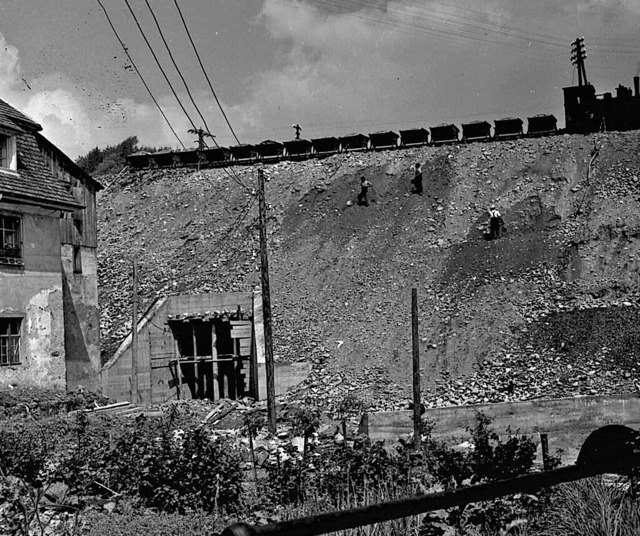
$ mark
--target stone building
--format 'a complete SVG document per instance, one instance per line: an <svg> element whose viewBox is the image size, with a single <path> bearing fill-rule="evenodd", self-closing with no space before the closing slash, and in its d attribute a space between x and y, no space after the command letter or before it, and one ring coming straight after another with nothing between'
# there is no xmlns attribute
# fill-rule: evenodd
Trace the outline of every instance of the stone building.
<svg viewBox="0 0 640 536"><path fill-rule="evenodd" d="M96 194L101 188L100 184L76 166L74 162L40 134L42 126L0 99L0 387L11 385L25 385L72 389L80 385L93 390L100 388L99 322L96 255L97 241Z"/></svg>

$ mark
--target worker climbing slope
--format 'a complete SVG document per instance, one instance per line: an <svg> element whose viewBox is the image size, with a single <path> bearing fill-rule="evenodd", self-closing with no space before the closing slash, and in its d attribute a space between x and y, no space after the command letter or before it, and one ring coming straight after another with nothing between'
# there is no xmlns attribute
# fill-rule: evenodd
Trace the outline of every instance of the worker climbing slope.
<svg viewBox="0 0 640 536"><path fill-rule="evenodd" d="M370 182L363 176L361 178L360 192L357 199L357 205L369 206L368 198L367 197L368 189L374 185Z"/></svg>
<svg viewBox="0 0 640 536"><path fill-rule="evenodd" d="M496 239L500 237L500 228L503 222L500 212L496 208L495 204L491 204L489 211L489 225L490 239Z"/></svg>
<svg viewBox="0 0 640 536"><path fill-rule="evenodd" d="M416 162L413 169L414 175L411 181L413 186L412 193L415 193L419 195L423 195L423 178L421 168L421 164Z"/></svg>

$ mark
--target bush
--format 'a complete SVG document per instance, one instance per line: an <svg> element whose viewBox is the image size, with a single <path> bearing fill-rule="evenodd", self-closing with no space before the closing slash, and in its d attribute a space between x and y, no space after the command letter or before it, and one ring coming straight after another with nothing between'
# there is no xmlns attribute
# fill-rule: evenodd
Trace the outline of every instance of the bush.
<svg viewBox="0 0 640 536"><path fill-rule="evenodd" d="M506 431L511 435L505 443L501 442L497 433L490 429L491 419L482 413L478 413L476 426L471 432L474 448L469 457L472 470L475 480L497 480L525 474L531 470L535 459L536 445L531 438L524 436L512 435L510 429Z"/></svg>
<svg viewBox="0 0 640 536"><path fill-rule="evenodd" d="M123 433L114 441L106 434L92 433L84 415L80 413L76 426L77 440L69 454L62 459L59 467L58 478L69 486L73 492L83 494L104 492L108 490L137 499L144 505L169 512L182 512L192 509L200 509L210 512L234 506L239 502L243 475L240 464L240 456L225 440L210 438L202 427L182 433L171 431L169 425L160 430L143 417L139 417L134 428Z"/></svg>
<svg viewBox="0 0 640 536"><path fill-rule="evenodd" d="M543 536L635 536L640 534L640 503L626 490L617 483L612 482L604 477L595 477L555 487L547 509L543 514Z"/></svg>

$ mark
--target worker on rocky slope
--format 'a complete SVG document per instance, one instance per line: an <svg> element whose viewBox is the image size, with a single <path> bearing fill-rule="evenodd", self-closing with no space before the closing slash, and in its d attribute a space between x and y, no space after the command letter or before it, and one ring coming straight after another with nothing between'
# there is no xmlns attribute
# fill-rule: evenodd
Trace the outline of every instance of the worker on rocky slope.
<svg viewBox="0 0 640 536"><path fill-rule="evenodd" d="M367 198L368 189L374 185L370 182L363 176L361 178L361 189L357 199L358 205L370 206Z"/></svg>
<svg viewBox="0 0 640 536"><path fill-rule="evenodd" d="M419 195L423 195L423 178L421 168L421 163L415 163L414 168L414 176L411 182L413 186L412 194L413 192Z"/></svg>
<svg viewBox="0 0 640 536"><path fill-rule="evenodd" d="M491 204L489 211L489 222L490 238L495 239L499 238L500 234L500 227L502 223L502 218L500 212L496 208L495 204Z"/></svg>

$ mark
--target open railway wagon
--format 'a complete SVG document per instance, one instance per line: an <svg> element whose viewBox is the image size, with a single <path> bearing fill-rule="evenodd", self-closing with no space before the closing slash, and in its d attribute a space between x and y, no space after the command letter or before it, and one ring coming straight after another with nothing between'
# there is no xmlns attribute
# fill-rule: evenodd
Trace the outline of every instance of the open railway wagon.
<svg viewBox="0 0 640 536"><path fill-rule="evenodd" d="M284 144L285 150L284 154L288 157L294 159L301 159L308 158L312 153L312 144L309 140L303 139L294 139L296 140L285 141Z"/></svg>
<svg viewBox="0 0 640 536"><path fill-rule="evenodd" d="M398 141L400 136L396 133L392 131L377 131L369 134L370 143L371 149L377 150L392 149L396 149L398 146Z"/></svg>
<svg viewBox="0 0 640 536"><path fill-rule="evenodd" d="M528 118L527 119L528 123L527 132L527 136L540 136L551 135L557 133L557 119L552 114L539 114Z"/></svg>
<svg viewBox="0 0 640 536"><path fill-rule="evenodd" d="M462 124L462 141L466 142L481 141L487 141L491 139L491 125L486 121L473 121L473 122Z"/></svg>
<svg viewBox="0 0 640 536"><path fill-rule="evenodd" d="M216 147L212 148L209 148L202 151L203 153L205 163L210 166L218 166L227 165L231 160L231 152L228 148L224 147Z"/></svg>
<svg viewBox="0 0 640 536"><path fill-rule="evenodd" d="M431 137L431 144L435 145L458 143L459 139L459 130L457 126L453 124L441 124L434 127L430 127Z"/></svg>
<svg viewBox="0 0 640 536"><path fill-rule="evenodd" d="M232 156L232 161L239 163L250 163L257 159L258 155L254 145L244 144L240 144L229 148Z"/></svg>
<svg viewBox="0 0 640 536"><path fill-rule="evenodd" d="M325 156L340 153L341 147L339 139L335 137L323 137L321 138L315 138L311 140L313 153L317 156Z"/></svg>
<svg viewBox="0 0 640 536"><path fill-rule="evenodd" d="M502 118L494 121L494 134L493 138L496 140L513 139L519 138L523 136L523 121L518 118Z"/></svg>
<svg viewBox="0 0 640 536"><path fill-rule="evenodd" d="M345 136L339 137L341 145L342 152L363 151L369 149L369 137L362 134L357 133L353 133Z"/></svg>
<svg viewBox="0 0 640 536"><path fill-rule="evenodd" d="M410 147L423 146L429 144L429 133L426 129L422 128L415 128L413 129L400 130L400 147Z"/></svg>
<svg viewBox="0 0 640 536"><path fill-rule="evenodd" d="M452 489L443 492L427 494L338 511L267 524L253 525L246 523L235 523L224 530L220 536L313 536L352 529L425 513L521 493L528 494L562 483L574 481L602 474L637 475L640 467L640 432L628 427L619 425L606 425L592 432L583 444L576 464L552 470L527 474L508 479Z"/></svg>
<svg viewBox="0 0 640 536"><path fill-rule="evenodd" d="M266 140L254 146L255 149L261 160L266 161L276 161L280 160L283 156L285 147L283 143L271 140Z"/></svg>

